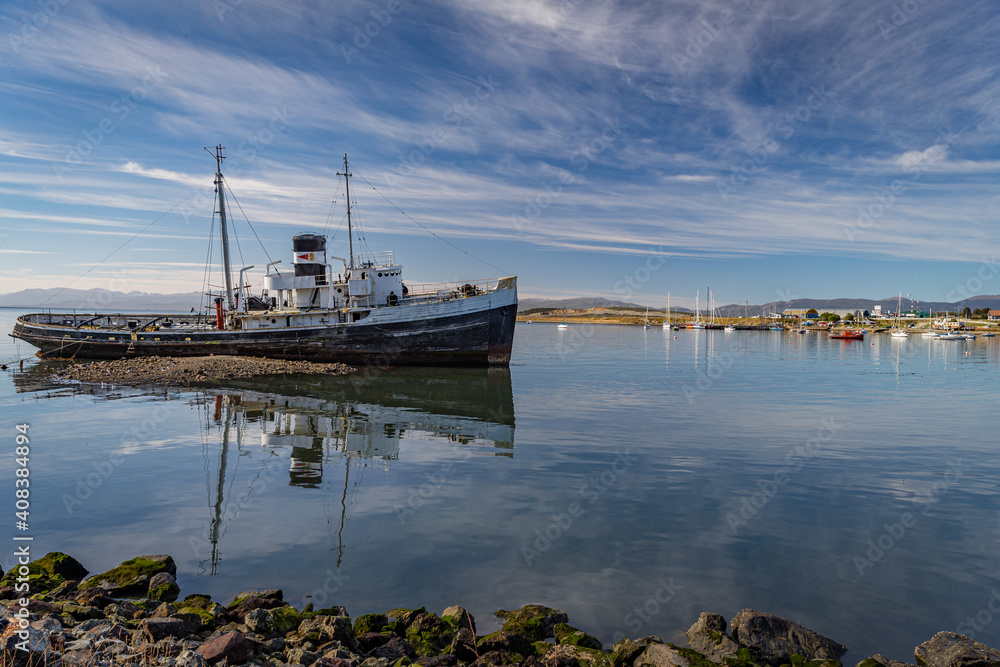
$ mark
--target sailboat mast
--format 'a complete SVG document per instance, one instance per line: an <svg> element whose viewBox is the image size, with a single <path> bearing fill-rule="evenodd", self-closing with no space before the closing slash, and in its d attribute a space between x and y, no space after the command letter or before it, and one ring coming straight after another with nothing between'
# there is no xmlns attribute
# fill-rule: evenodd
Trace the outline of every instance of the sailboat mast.
<svg viewBox="0 0 1000 667"><path fill-rule="evenodd" d="M349 241L349 269L353 270L354 266L353 245L353 238L351 220L351 202L349 190L349 178L351 175L348 170L348 165L347 156L345 152L344 157L344 173L337 172L337 176L344 176L345 180L345 190L347 201L348 243Z"/></svg>
<svg viewBox="0 0 1000 667"><path fill-rule="evenodd" d="M221 170L221 165L225 158L225 148L217 144L215 155L217 166L217 171L215 183L218 196L218 202L220 219L223 259L223 267L228 311L235 311L231 272L231 267L228 231L224 198L224 185Z"/></svg>

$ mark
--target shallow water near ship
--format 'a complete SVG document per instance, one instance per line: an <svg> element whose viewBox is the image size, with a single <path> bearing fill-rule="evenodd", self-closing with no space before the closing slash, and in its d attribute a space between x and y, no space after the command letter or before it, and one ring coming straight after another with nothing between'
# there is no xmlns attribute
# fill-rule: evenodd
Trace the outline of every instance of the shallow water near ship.
<svg viewBox="0 0 1000 667"><path fill-rule="evenodd" d="M1000 338L961 342L879 336L857 342L775 332L666 331L641 327L517 325L511 371L404 369L340 378L286 377L188 389L51 386L34 360L0 375L4 430L10 444L1 471L13 489L13 424L31 424L31 521L34 555L65 550L96 573L138 554L169 553L176 559L182 595L207 592L223 603L248 587L281 587L291 604L344 605L353 616L396 607L465 605L477 618L481 635L500 626L491 612L536 601L566 610L572 623L605 640L654 634L683 644L683 631L706 609L730 617L745 607L789 617L850 647L845 665L877 652L911 662L913 648L940 630L956 630L1000 647L1000 622L989 609L1000 569L999 463L996 440ZM6 337L0 359L29 358L35 349ZM19 310L0 308L0 326L8 333Z"/></svg>

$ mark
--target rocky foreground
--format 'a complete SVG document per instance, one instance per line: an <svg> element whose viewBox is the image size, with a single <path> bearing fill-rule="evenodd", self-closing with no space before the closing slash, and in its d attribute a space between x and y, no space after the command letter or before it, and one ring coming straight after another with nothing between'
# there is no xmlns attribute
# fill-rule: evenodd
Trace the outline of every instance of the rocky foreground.
<svg viewBox="0 0 1000 667"><path fill-rule="evenodd" d="M342 375L354 371L351 367L338 363L320 363L239 356L221 355L198 357L143 357L106 361L80 362L60 368L52 374L52 378L58 380L74 380L82 382L136 386L153 384L188 385L193 383L250 378L258 376L299 373L312 374Z"/></svg>
<svg viewBox="0 0 1000 667"><path fill-rule="evenodd" d="M424 609L394 609L381 614L367 614L352 620L342 606L299 610L284 602L281 590L246 591L224 606L205 595L191 594L179 601L175 561L169 556L139 556L94 577L70 555L54 552L25 566L16 566L0 580L0 643L3 667L50 665L57 667L203 667L207 665L257 665L263 667L406 667L502 666L547 667L840 667L845 646L787 619L747 609L734 616L729 632L722 616L706 612L687 630L689 648L667 643L654 636L617 641L609 652L596 638L569 625L566 612L536 604L495 614L505 622L501 631L479 637L474 617L459 606L448 607L439 616ZM921 667L988 667L1000 664L1000 651L953 632L942 632L915 648L915 662ZM858 667L907 667L877 654L859 663Z"/></svg>

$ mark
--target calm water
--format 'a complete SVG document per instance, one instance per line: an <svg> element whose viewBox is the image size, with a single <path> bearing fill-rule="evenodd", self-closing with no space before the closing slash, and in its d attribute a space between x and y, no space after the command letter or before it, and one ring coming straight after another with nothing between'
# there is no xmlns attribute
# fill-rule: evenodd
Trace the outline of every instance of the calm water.
<svg viewBox="0 0 1000 667"><path fill-rule="evenodd" d="M671 332L619 326L569 328L518 324L510 373L424 369L389 372L382 377L268 380L213 389L140 391L108 387L77 390L44 386L35 367L0 374L3 428L12 437L14 423L28 422L32 439L32 529L36 551L66 550L95 573L142 553L170 553L177 560L182 594L206 592L225 602L245 587L281 587L292 604L344 604L353 615L403 606L464 604L486 632L497 627L491 612L535 601L563 608L574 623L609 641L619 633L683 641L682 632L706 609L727 617L746 606L790 617L849 646L848 664L877 651L910 662L913 646L972 617L981 630L967 624L960 630L1000 647L1000 623L987 608L1000 572L1000 465L997 454L1000 339L955 342L877 337L862 343L774 332ZM6 338L0 350L3 360L29 356L34 349ZM0 309L0 329L10 331L16 311ZM12 486L13 456L7 456L2 473Z"/></svg>

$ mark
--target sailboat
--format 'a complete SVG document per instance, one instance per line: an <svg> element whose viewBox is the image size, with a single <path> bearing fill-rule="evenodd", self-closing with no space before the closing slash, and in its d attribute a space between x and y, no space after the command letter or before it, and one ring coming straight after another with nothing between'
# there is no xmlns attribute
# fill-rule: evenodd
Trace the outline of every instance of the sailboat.
<svg viewBox="0 0 1000 667"><path fill-rule="evenodd" d="M896 321L896 328L890 333L891 337L896 338L909 338L909 332L900 328L899 321L899 317L901 306L901 291L897 302Z"/></svg>
<svg viewBox="0 0 1000 667"><path fill-rule="evenodd" d="M646 313L644 324L644 329L650 329L649 314L649 308L647 304Z"/></svg>
<svg viewBox="0 0 1000 667"><path fill-rule="evenodd" d="M662 325L662 329L668 329L668 330L672 328L670 321L670 293L668 293L667 306L666 311L666 315Z"/></svg>
<svg viewBox="0 0 1000 667"><path fill-rule="evenodd" d="M700 291L696 291L696 298L695 321L687 325L687 328L700 329L706 329L706 323L701 320L700 311Z"/></svg>
<svg viewBox="0 0 1000 667"><path fill-rule="evenodd" d="M347 196L348 259L328 255L326 235L307 233L292 237L291 268L278 270L279 260L267 264L262 295L239 298L244 289L243 274L254 266L241 268L239 282L234 288L227 227L226 184L221 171L226 149L219 144L214 151L225 291L213 296L215 313L172 314L154 313L35 313L19 316L11 335L37 347L41 358L85 358L108 359L157 356L235 355L379 365L509 366L517 306L516 277L427 285L403 284L403 265L396 262L392 251L354 253L351 222L350 171L345 153L343 174ZM343 270L335 269L334 259L343 263Z"/></svg>

